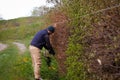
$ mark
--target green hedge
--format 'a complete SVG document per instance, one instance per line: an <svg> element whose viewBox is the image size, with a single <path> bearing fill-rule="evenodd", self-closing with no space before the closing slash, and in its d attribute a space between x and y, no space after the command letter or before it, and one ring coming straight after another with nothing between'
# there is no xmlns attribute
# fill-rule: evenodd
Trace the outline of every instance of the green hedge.
<svg viewBox="0 0 120 80"><path fill-rule="evenodd" d="M112 12L116 11L112 8L104 11L103 9L114 6L119 5L120 1L120 0L63 0L63 8L62 8L65 13L66 14L67 14L70 19L69 26L70 26L71 34L69 38L69 42L68 47L66 52L68 57L67 58L66 64L67 66L67 77L66 75L67 80L100 80L105 78L100 77L102 78L95 77L93 77L97 75L95 75L89 74L88 71L89 63L88 58L93 55L86 54L86 49L89 45L86 42L89 38L86 39L87 36L91 36L91 31L93 31L92 24L100 22L104 17L104 19L108 17L105 16L107 16L106 11ZM120 13L119 12L119 11L116 12ZM93 76L92 78L90 77ZM113 12L112 14L114 14Z"/></svg>

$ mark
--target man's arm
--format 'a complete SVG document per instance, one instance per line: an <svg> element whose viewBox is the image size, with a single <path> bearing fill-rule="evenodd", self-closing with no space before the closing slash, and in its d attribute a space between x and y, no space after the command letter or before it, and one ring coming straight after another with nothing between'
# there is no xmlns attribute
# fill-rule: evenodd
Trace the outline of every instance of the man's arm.
<svg viewBox="0 0 120 80"><path fill-rule="evenodd" d="M55 53L50 43L49 36L47 35L45 35L45 40L46 44L45 48L50 52L48 53L55 55Z"/></svg>

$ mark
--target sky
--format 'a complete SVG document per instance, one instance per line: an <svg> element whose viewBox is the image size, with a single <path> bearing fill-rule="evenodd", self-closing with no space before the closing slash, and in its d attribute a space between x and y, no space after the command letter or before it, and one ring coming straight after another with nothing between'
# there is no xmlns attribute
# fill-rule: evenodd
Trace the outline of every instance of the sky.
<svg viewBox="0 0 120 80"><path fill-rule="evenodd" d="M21 17L25 17L30 16L32 11L34 7L39 7L45 5L47 5L46 0L0 0L0 17L2 17L2 18L7 20Z"/></svg>

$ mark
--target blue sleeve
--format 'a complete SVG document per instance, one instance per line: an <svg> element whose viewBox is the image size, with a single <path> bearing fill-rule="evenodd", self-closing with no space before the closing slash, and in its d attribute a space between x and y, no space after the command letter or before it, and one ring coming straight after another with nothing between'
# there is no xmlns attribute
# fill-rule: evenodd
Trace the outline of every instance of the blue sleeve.
<svg viewBox="0 0 120 80"><path fill-rule="evenodd" d="M46 45L44 46L49 52L49 53L54 55L55 53L50 43L50 40L48 35L45 35L45 39Z"/></svg>

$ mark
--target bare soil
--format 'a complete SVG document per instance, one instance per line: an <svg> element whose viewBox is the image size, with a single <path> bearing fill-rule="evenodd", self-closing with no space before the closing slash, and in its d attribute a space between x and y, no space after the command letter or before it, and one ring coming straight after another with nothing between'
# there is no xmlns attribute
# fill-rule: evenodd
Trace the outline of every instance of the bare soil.
<svg viewBox="0 0 120 80"><path fill-rule="evenodd" d="M50 17L51 19L53 24L56 24L55 28L56 26L55 33L51 36L51 40L53 47L54 48L56 53L57 53L56 56L57 61L59 66L57 67L59 67L59 71L60 75L62 75L66 74L66 65L65 67L66 56L65 52L67 48L68 40L69 33L69 29L67 25L67 17L63 14L61 12L57 12L57 11L52 15Z"/></svg>
<svg viewBox="0 0 120 80"><path fill-rule="evenodd" d="M109 18L104 17L103 21L99 22L100 23L93 24L93 29L90 34L92 35L86 38L86 43L88 44L88 48L86 50L86 54L92 55L95 55L91 57L90 57L87 55L87 57L89 57L90 69L92 69L89 71L97 74L101 76L106 75L107 79L112 79L114 80L120 80L119 75L120 77L120 15L110 15ZM116 78L116 76L112 76L114 75L117 74L117 76L118 74L117 79ZM111 76L113 77L109 78L109 76Z"/></svg>
<svg viewBox="0 0 120 80"><path fill-rule="evenodd" d="M4 50L9 46L7 44L0 43L0 51Z"/></svg>
<svg viewBox="0 0 120 80"><path fill-rule="evenodd" d="M26 46L24 44L17 42L13 42L13 44L15 44L18 48L20 51L20 53L24 53L26 50Z"/></svg>

